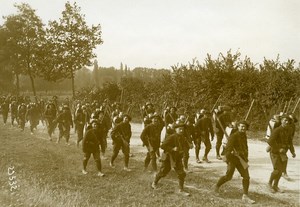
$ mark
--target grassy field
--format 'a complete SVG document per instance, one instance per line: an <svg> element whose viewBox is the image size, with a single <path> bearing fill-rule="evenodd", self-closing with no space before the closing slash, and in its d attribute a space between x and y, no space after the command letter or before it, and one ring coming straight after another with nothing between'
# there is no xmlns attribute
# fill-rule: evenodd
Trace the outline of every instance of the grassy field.
<svg viewBox="0 0 300 207"><path fill-rule="evenodd" d="M30 135L29 131L21 132L16 127L4 126L1 122L0 127L0 136L1 142L0 149L1 153L0 174L1 189L0 194L0 206L36 206L40 207L47 206L68 206L72 207L97 206L205 206L244 206L241 200L242 193L240 180L233 179L230 183L226 184L225 188L219 196L214 195L213 188L218 178L217 174L209 169L201 166L195 169L193 173L188 174L186 178L186 190L192 194L190 197L182 197L175 193L177 186L177 178L175 172L171 171L169 175L160 181L158 190L152 190L150 186L153 179L153 174L147 172L143 173L143 161L145 154L141 149L135 148L131 149L134 156L130 158L130 166L133 172L126 172L122 170L123 164L123 158L122 153L117 157L115 169L110 168L108 164L110 160L102 159L103 171L106 175L105 177L97 177L95 163L91 157L88 166L88 175L81 174L82 164L82 153L81 148L77 148L73 142L70 147L66 145L63 140L58 144L47 140L46 132L41 129L36 131L34 135ZM299 206L299 203L292 203L287 200L281 200L273 196L259 194L255 192L251 192L249 196L258 202L254 206ZM8 168L14 169L14 181L18 181L14 190L8 183L10 178ZM108 146L107 158L111 156L111 145Z"/></svg>

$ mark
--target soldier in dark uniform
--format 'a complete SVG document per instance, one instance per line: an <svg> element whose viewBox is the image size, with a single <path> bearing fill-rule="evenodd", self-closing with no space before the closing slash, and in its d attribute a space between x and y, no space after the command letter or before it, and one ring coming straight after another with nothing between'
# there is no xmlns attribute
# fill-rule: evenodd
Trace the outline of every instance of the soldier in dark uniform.
<svg viewBox="0 0 300 207"><path fill-rule="evenodd" d="M65 137L67 145L69 145L70 131L70 127L74 128L73 127L73 122L71 112L69 107L67 106L63 106L62 111L63 112L59 113L55 121L57 123L58 123L59 132L59 136L57 142L58 144L62 137Z"/></svg>
<svg viewBox="0 0 300 207"><path fill-rule="evenodd" d="M75 113L74 121L77 134L77 147L79 147L79 143L82 141L83 137L84 125L85 127L86 121L86 114L87 116L85 109L83 109L81 105L78 105L77 109Z"/></svg>
<svg viewBox="0 0 300 207"><path fill-rule="evenodd" d="M175 127L176 133L173 134L167 137L166 138L161 145L161 147L164 151L161 159L162 163L161 167L159 171L156 175L154 180L151 186L153 189L157 189L157 185L160 179L164 177L169 173L173 167L178 176L179 182L179 189L178 193L185 196L189 196L190 194L184 191L184 182L186 175L186 174L183 168L183 158L185 143L184 131L185 125L183 124L176 124Z"/></svg>
<svg viewBox="0 0 300 207"><path fill-rule="evenodd" d="M104 111L100 110L98 113L99 126L99 130L100 136L104 143L104 148L103 146L101 151L102 153L102 157L105 158L105 154L107 147L107 138L108 132L110 128L110 122L108 122L108 118L110 118L106 116Z"/></svg>
<svg viewBox="0 0 300 207"><path fill-rule="evenodd" d="M28 120L30 124L30 128L31 134L33 134L33 130L36 129L37 125L39 124L40 114L39 110L35 103L31 103L28 108L26 115L26 120Z"/></svg>
<svg viewBox="0 0 300 207"><path fill-rule="evenodd" d="M229 112L229 108L225 106L220 108L224 111L219 114L217 113L216 115L218 120L220 121L216 121L216 135L217 139L216 146L216 158L220 160L222 160L222 158L220 155L220 150L222 143L222 141L224 134L223 128L225 131L226 127L230 127L231 125L232 119L231 121L231 116Z"/></svg>
<svg viewBox="0 0 300 207"><path fill-rule="evenodd" d="M197 148L196 155L196 159L198 163L199 161L199 153L201 146L201 141L204 143L205 147L205 152L202 160L208 163L210 163L207 156L212 147L211 142L212 141L213 141L214 134L212 122L210 116L209 117L210 113L208 111L204 111L203 113L203 117L199 119L197 123L195 125L195 133L197 138L196 139L198 140L196 148ZM211 136L211 141L209 137L209 136Z"/></svg>
<svg viewBox="0 0 300 207"><path fill-rule="evenodd" d="M3 120L4 125L6 125L7 120L9 111L9 102L10 101L6 100L1 104L1 108Z"/></svg>
<svg viewBox="0 0 300 207"><path fill-rule="evenodd" d="M100 153L99 145L101 146L101 150L104 146L104 144L103 139L99 138L98 124L100 124L96 121L92 121L91 126L92 124L92 128L87 131L83 139L82 143L82 147L84 155L83 164L83 168L82 172L83 174L87 174L86 168L87 166L88 161L92 153L93 155L93 157L96 163L97 169L98 171L97 176L103 177L104 175L102 172L102 168L101 164Z"/></svg>
<svg viewBox="0 0 300 207"><path fill-rule="evenodd" d="M26 117L27 107L25 104L26 103L21 103L21 104L18 108L18 122L19 126L21 129L21 131L24 131L26 121Z"/></svg>
<svg viewBox="0 0 300 207"><path fill-rule="evenodd" d="M289 117L285 115L286 116L282 116L281 121L281 126L275 128L267 142L271 148L270 151L270 156L272 163L273 167L273 171L271 174L268 185L272 193L278 192L282 192L282 190L278 188L278 184L283 172L285 169L285 161L286 163L288 158L287 155L287 151L290 150L293 158L296 157L295 151L293 145L292 140L290 136L290 127L289 125L291 121Z"/></svg>
<svg viewBox="0 0 300 207"><path fill-rule="evenodd" d="M249 126L246 121L242 121L238 123L238 131L232 134L229 138L226 148L225 154L227 162L227 168L226 175L221 177L218 181L215 188L215 192L219 194L219 188L225 183L232 179L235 169L238 170L242 178L243 193L242 200L246 203L252 204L256 202L248 197L248 191L250 183L250 179L248 167L248 148L246 132Z"/></svg>
<svg viewBox="0 0 300 207"><path fill-rule="evenodd" d="M295 152L295 150L293 144L293 139L295 134L296 128L295 123L299 122L298 121L298 120L294 115L290 114L289 116L290 120L289 129L289 137L290 141L289 142L291 143L289 147L289 148L291 152ZM287 168L288 160L287 158L286 162L284 162L283 172L282 177L289 181L292 179L288 176L287 172ZM294 156L293 158L295 158Z"/></svg>
<svg viewBox="0 0 300 207"><path fill-rule="evenodd" d="M55 103L49 102L51 103L47 104L46 109L44 113L44 116L46 121L47 131L50 138L50 141L52 141L52 135L56 127L56 123L54 121L56 117L57 114L56 107L54 104Z"/></svg>
<svg viewBox="0 0 300 207"><path fill-rule="evenodd" d="M148 151L144 162L144 171L146 171L151 160L152 168L156 173L157 169L157 153L155 153L159 150L161 139L161 132L164 126L159 116L158 115L154 115L151 117L152 123L145 127L142 132L140 136L141 139L143 143L143 146L146 146Z"/></svg>
<svg viewBox="0 0 300 207"><path fill-rule="evenodd" d="M17 121L18 108L18 104L17 101L13 100L15 101L12 101L10 105L11 119L11 124L14 125L14 124L15 119Z"/></svg>
<svg viewBox="0 0 300 207"><path fill-rule="evenodd" d="M123 114L123 121L114 128L111 132L111 137L113 141L113 154L111 158L110 165L113 169L114 167L114 161L118 155L118 154L121 148L122 150L122 151L124 155L124 164L125 162L124 169L126 171L130 171L132 170L128 168L129 161L130 147L130 139L132 135L131 126L129 122L131 121L131 117L130 116L125 114L124 116Z"/></svg>

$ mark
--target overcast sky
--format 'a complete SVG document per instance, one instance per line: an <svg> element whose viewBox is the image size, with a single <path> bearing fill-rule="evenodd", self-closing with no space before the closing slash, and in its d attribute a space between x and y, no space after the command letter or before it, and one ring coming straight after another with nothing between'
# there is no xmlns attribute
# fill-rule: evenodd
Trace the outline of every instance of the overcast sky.
<svg viewBox="0 0 300 207"><path fill-rule="evenodd" d="M95 50L99 66L108 67L113 66L119 69L121 61L132 69L136 67L161 68L167 68L178 63L186 64L194 58L202 63L209 52L215 59L221 51L224 55L230 48L233 52L240 51L243 59L247 55L254 63L262 63L264 56L268 59L275 59L279 53L281 62L294 58L299 64L300 58L300 0L191 0L76 0L77 4L81 9L81 13L85 15L88 24L100 24L102 28L102 36L104 43ZM50 20L57 20L64 9L65 0L0 0L0 16L16 13L13 3L26 2L31 6L42 19L45 24ZM3 18L0 23L3 24Z"/></svg>

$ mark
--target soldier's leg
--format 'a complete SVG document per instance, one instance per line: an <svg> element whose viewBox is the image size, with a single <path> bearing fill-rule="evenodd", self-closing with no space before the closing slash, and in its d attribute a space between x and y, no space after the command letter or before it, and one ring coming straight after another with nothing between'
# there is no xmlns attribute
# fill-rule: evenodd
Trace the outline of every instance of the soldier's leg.
<svg viewBox="0 0 300 207"><path fill-rule="evenodd" d="M79 144L83 139L83 135L84 125L83 125L79 124L81 125L76 125L77 127L76 131L77 133L77 146L78 148Z"/></svg>
<svg viewBox="0 0 300 207"><path fill-rule="evenodd" d="M220 148L222 144L223 134L224 136L223 132L219 132L215 134L217 135L216 149L216 153L217 159L222 159L220 155Z"/></svg>
<svg viewBox="0 0 300 207"><path fill-rule="evenodd" d="M101 172L102 170L102 168L100 156L100 152L94 152L93 155L94 161L95 161L98 172Z"/></svg>
<svg viewBox="0 0 300 207"><path fill-rule="evenodd" d="M170 172L171 168L170 158L168 154L166 157L162 159L162 163L158 173L155 175L154 184L156 185L160 179L164 177Z"/></svg>
<svg viewBox="0 0 300 207"><path fill-rule="evenodd" d="M273 188L271 189L272 193L274 189L275 192L279 191L278 185L280 178L281 178L284 167L282 160L281 161L280 155L272 153L270 153L270 155L273 167L273 171L270 178L269 183L270 185L270 181L272 177L273 185L269 187Z"/></svg>
<svg viewBox="0 0 300 207"><path fill-rule="evenodd" d="M199 156L201 145L201 139L200 138L196 138L194 142L195 146L195 154L197 163L200 163L201 162L199 158Z"/></svg>
<svg viewBox="0 0 300 207"><path fill-rule="evenodd" d="M208 160L208 156L207 158L209 151L210 153L211 147L211 143L209 137L210 136L205 136L204 140L205 139L204 143L205 145L205 151L204 155L203 160L207 162L211 162Z"/></svg>
<svg viewBox="0 0 300 207"><path fill-rule="evenodd" d="M179 189L182 190L183 190L184 184L184 182L186 175L185 171L183 169L183 165L181 161L178 161L178 163L177 161L174 169L177 174L177 176L179 180Z"/></svg>
<svg viewBox="0 0 300 207"><path fill-rule="evenodd" d="M114 142L113 149L113 153L111 159L110 165L113 166L113 163L116 158L118 155L119 151L121 148L121 144L116 142Z"/></svg>
<svg viewBox="0 0 300 207"><path fill-rule="evenodd" d="M124 163L126 170L128 168L129 162L130 147L129 145L124 145L123 143L122 147L122 151L124 155Z"/></svg>
<svg viewBox="0 0 300 207"><path fill-rule="evenodd" d="M228 162L227 166L227 170L225 176L222 176L218 181L216 187L218 188L225 183L230 180L231 180L234 173L236 166L235 168L236 164L232 161L231 161L229 162Z"/></svg>
<svg viewBox="0 0 300 207"><path fill-rule="evenodd" d="M189 150L188 149L184 151L183 158L183 165L185 170L188 170L188 166L189 154Z"/></svg>
<svg viewBox="0 0 300 207"><path fill-rule="evenodd" d="M243 167L240 163L236 165L236 167L240 174L243 179L242 180L243 190L243 194L248 195L248 191L250 183L250 179L248 167L247 169L244 169Z"/></svg>
<svg viewBox="0 0 300 207"><path fill-rule="evenodd" d="M67 126L65 130L64 135L66 139L66 143L69 144L70 134L70 126Z"/></svg>
<svg viewBox="0 0 300 207"><path fill-rule="evenodd" d="M152 168L154 171L157 171L157 164L156 160L157 160L156 154L157 150L154 150L149 153L150 155L151 162Z"/></svg>
<svg viewBox="0 0 300 207"><path fill-rule="evenodd" d="M86 170L87 164L89 159L91 155L91 153L84 153L83 166L83 170L87 171Z"/></svg>
<svg viewBox="0 0 300 207"><path fill-rule="evenodd" d="M151 160L150 156L150 152L147 152L146 157L144 161L144 171L146 171L149 165Z"/></svg>

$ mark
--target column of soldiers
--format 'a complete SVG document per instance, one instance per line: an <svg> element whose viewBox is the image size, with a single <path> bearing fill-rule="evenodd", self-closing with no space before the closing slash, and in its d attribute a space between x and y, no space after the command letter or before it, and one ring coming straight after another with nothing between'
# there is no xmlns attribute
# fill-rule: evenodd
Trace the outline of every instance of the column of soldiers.
<svg viewBox="0 0 300 207"><path fill-rule="evenodd" d="M221 186L231 179L236 168L242 176L243 194L242 199L247 203L255 203L248 196L250 181L248 167L248 149L246 132L249 127L248 123L244 121L238 122L231 112L231 107L221 106L211 111L202 108L194 116L189 110L178 114L176 106L166 107L161 113L157 113L152 103L148 102L140 108L143 120L143 128L140 138L147 151L144 163L144 169L146 173L151 162L151 172L155 172L155 178L151 185L152 189L157 189L159 180L166 176L173 167L176 171L179 181L179 188L178 193L187 196L191 195L183 189L186 173L192 172L188 170L189 151L195 147L196 163L206 162L210 163L208 156L212 146L211 142L216 136L216 159L225 161L228 165L226 174L219 179L214 192L219 193ZM1 107L3 122L7 123L8 112L11 111L11 123L17 120L18 125L23 132L26 121L30 121L30 130L32 134L38 124L39 120L45 120L49 139L52 140L52 136L56 127L60 130L57 143L64 137L69 145L70 130L74 123L77 136L77 147L82 141L82 149L84 154L82 174L87 174L87 163L92 153L98 170L98 176L104 176L101 165L100 152L104 158L107 147L107 137L110 129L113 149L110 166L115 169L115 160L121 149L124 155L124 170L129 172L130 142L132 134L130 122L131 116L123 113L119 104L115 103L110 106L106 100L102 105L95 101L91 104L78 101L72 114L70 101L66 99L62 105L58 105L57 97L55 95L45 106L43 111L43 102L33 103L12 99L2 98ZM295 124L298 120L292 115L280 114L270 121L267 133L269 147L268 150L274 169L270 176L268 185L272 193L281 192L278 186L279 180L282 175L288 180L286 172L287 164L287 150L291 151L293 157L296 156L292 141L295 133ZM205 145L204 155L201 161L200 156L201 143ZM162 140L161 134L164 128L166 133ZM160 169L157 163L159 159L161 163ZM161 155L160 148L163 151Z"/></svg>

